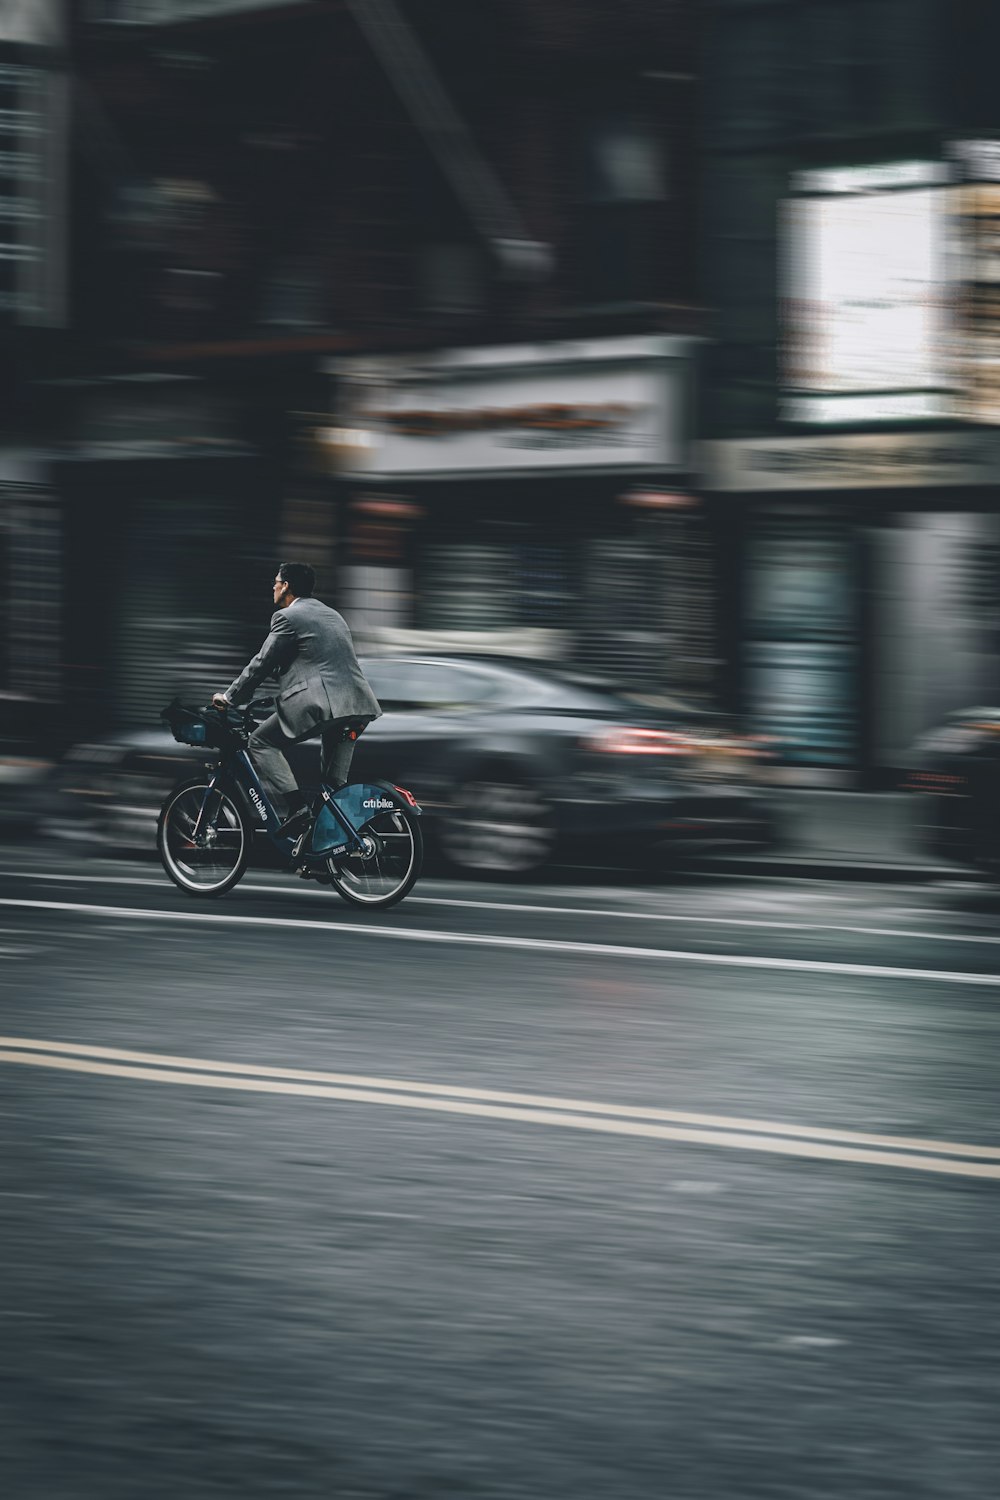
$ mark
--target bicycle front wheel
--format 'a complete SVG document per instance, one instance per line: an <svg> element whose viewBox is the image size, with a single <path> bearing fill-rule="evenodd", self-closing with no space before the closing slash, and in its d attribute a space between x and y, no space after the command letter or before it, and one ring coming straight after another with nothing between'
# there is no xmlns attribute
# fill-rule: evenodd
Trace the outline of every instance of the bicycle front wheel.
<svg viewBox="0 0 1000 1500"><path fill-rule="evenodd" d="M242 877L248 861L251 836L242 812L229 795L201 780L195 780L176 788L164 803L158 823L157 848L166 873L183 891L200 896L219 896L230 890Z"/></svg>
<svg viewBox="0 0 1000 1500"><path fill-rule="evenodd" d="M348 903L373 909L384 909L397 903L409 893L421 872L423 861L423 838L419 820L400 810L394 810L379 815L364 826L366 849L337 862L327 861L331 883Z"/></svg>

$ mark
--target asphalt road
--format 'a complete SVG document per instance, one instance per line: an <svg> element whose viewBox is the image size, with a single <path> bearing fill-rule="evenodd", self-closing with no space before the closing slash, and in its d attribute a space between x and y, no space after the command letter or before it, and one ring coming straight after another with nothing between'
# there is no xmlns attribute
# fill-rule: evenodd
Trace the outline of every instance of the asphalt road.
<svg viewBox="0 0 1000 1500"><path fill-rule="evenodd" d="M265 1496L570 1500L864 1500L993 1497L998 1465L1000 1130L995 1108L1000 1007L1000 897L974 882L916 888L729 878L638 889L591 881L521 887L426 882L395 912L370 916L281 874L257 872L223 902L194 904L147 863L121 865L45 848L0 850L1 1385L7 1420L0 1450L0 1491L11 1500L129 1500Z"/></svg>

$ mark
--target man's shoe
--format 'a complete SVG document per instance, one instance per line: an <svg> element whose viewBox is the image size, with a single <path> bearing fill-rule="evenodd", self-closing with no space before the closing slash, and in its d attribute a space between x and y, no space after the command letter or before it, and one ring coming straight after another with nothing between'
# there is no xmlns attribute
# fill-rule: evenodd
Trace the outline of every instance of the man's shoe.
<svg viewBox="0 0 1000 1500"><path fill-rule="evenodd" d="M305 831L308 827L311 815L308 807L302 807L293 813L278 828L276 833L280 836L295 836Z"/></svg>

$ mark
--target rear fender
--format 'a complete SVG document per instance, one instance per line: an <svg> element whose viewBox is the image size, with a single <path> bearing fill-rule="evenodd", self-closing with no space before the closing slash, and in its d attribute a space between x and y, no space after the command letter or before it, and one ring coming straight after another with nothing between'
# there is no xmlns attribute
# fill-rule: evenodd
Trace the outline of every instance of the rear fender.
<svg viewBox="0 0 1000 1500"><path fill-rule="evenodd" d="M329 802L334 803L349 825L360 833L372 819L383 813L395 810L414 816L421 816L421 809L409 791L382 780L349 784L329 794ZM310 847L310 853L323 855L343 853L352 843L345 828L328 805L324 804L315 820Z"/></svg>
<svg viewBox="0 0 1000 1500"><path fill-rule="evenodd" d="M384 781L373 781L363 784L378 791L384 797L394 801L395 805L400 811L404 811L416 816L422 816L422 810L413 793L406 788Z"/></svg>

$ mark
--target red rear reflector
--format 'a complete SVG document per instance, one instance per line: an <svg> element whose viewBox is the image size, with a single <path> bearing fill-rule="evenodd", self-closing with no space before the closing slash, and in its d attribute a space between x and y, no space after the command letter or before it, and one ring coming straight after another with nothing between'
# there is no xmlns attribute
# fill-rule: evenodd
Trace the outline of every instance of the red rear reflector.
<svg viewBox="0 0 1000 1500"><path fill-rule="evenodd" d="M416 800L410 791L402 787L394 785L394 789L403 797L410 806L417 807Z"/></svg>

